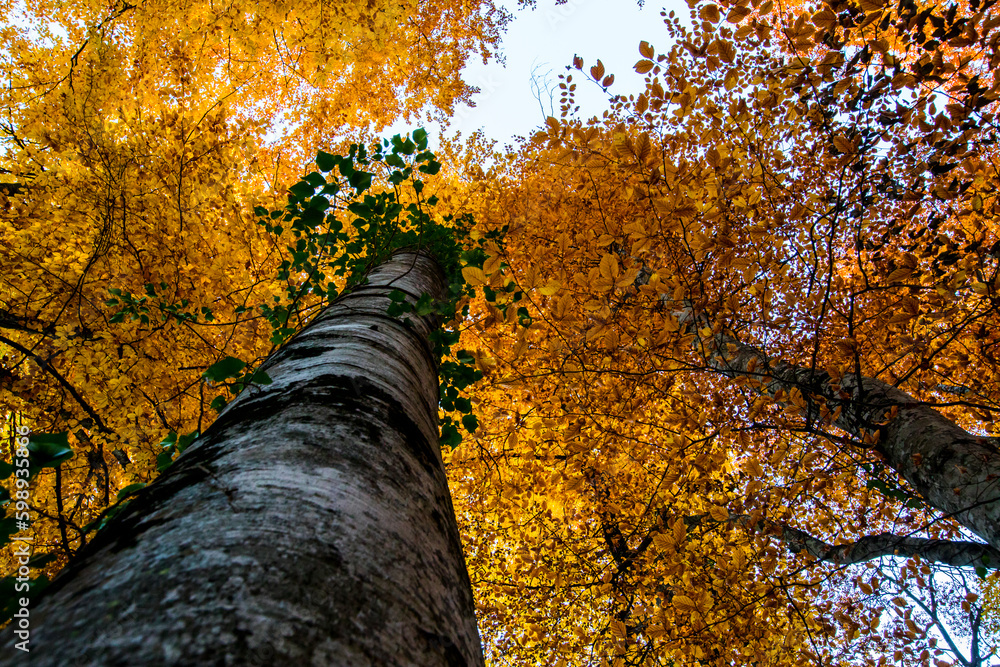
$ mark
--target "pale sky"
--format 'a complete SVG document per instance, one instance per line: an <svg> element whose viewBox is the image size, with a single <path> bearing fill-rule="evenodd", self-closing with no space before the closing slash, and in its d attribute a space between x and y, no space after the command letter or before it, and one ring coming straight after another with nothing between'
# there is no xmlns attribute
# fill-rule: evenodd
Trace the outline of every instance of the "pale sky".
<svg viewBox="0 0 1000 667"><path fill-rule="evenodd" d="M479 129L502 144L509 142L515 135L529 136L545 120L532 92L531 79L533 69L541 76L548 71L552 89L557 87L559 73L566 73L565 66L570 65L575 54L585 58L584 72L572 71L581 116L586 117L600 113L607 107L606 96L585 73L600 57L608 73L615 73L616 79L610 91L615 93L636 92L641 89L642 79L631 67L640 59L638 45L641 40L649 41L658 50L666 50L666 35L660 14L661 9L672 10L686 22L689 10L684 0L648 0L641 10L634 0L569 0L566 4L556 5L554 0L538 0L536 9L516 10L516 0L502 3L511 8L514 17L503 39L502 51L506 58L506 67L492 61L485 66L480 62L471 63L465 70L465 80L483 91L475 97L476 108L461 107L455 114L449 134L460 131L464 134ZM553 104L558 117L558 90Z"/></svg>

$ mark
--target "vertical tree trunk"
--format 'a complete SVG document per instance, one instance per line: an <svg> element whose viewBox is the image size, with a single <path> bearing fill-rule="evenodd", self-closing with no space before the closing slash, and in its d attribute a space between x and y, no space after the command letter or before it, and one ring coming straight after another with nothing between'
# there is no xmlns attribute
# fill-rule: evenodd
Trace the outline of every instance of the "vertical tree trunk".
<svg viewBox="0 0 1000 667"><path fill-rule="evenodd" d="M425 255L410 252L398 254L374 272L368 285L339 299L263 365L274 384L250 387L229 405L210 428L85 549L81 559L55 580L37 607L31 610L31 665L333 665L482 665L483 661L469 581L438 446L437 371L426 336L439 324L431 318L413 318L411 328L385 315L391 289L401 289L414 299L424 291L440 297L444 288L440 267ZM18 656L7 641L2 657Z"/></svg>

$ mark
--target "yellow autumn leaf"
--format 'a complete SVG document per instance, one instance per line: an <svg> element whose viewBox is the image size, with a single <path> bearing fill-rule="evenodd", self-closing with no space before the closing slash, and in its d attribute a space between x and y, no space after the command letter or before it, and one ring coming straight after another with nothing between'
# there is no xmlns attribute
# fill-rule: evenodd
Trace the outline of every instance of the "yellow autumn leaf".
<svg viewBox="0 0 1000 667"><path fill-rule="evenodd" d="M492 255L484 262L483 271L487 275L493 275L500 267L503 259L498 255Z"/></svg>
<svg viewBox="0 0 1000 667"><path fill-rule="evenodd" d="M672 526L674 541L676 545L680 545L684 543L687 533L686 525L683 518L679 518L674 521Z"/></svg>
<svg viewBox="0 0 1000 667"><path fill-rule="evenodd" d="M903 281L909 278L913 272L911 268L904 267L900 267L891 272L887 278L887 282L891 284Z"/></svg>
<svg viewBox="0 0 1000 667"><path fill-rule="evenodd" d="M483 270L477 267L467 266L462 269L461 272L463 277L468 284L474 287L482 285L486 283L488 279Z"/></svg>
<svg viewBox="0 0 1000 667"><path fill-rule="evenodd" d="M673 605L679 608L683 611L688 612L695 611L697 607L696 603L689 597L685 595L674 595L672 602Z"/></svg>
<svg viewBox="0 0 1000 667"><path fill-rule="evenodd" d="M644 74L648 72L653 69L654 65L653 61L648 59L642 59L637 62L634 66L635 71L640 74Z"/></svg>
<svg viewBox="0 0 1000 667"><path fill-rule="evenodd" d="M617 257L611 254L607 254L602 257L600 264L600 273L605 279L612 280L618 277L620 270L620 266Z"/></svg>
<svg viewBox="0 0 1000 667"><path fill-rule="evenodd" d="M750 9L744 6L735 5L726 16L726 21L732 23L737 24L752 13Z"/></svg>
<svg viewBox="0 0 1000 667"><path fill-rule="evenodd" d="M663 551L673 550L675 547L675 543L670 536L662 533L656 533L653 537L653 544L658 550Z"/></svg>
<svg viewBox="0 0 1000 667"><path fill-rule="evenodd" d="M729 517L729 513L724 507L713 505L709 510L709 514L713 519L717 521L722 522L728 521Z"/></svg>
<svg viewBox="0 0 1000 667"><path fill-rule="evenodd" d="M560 282L553 280L548 283L544 286L539 289L539 293L545 296L550 296L554 295L559 292L562 286Z"/></svg>
<svg viewBox="0 0 1000 667"><path fill-rule="evenodd" d="M842 135L838 135L833 138L834 145L839 152L846 154L852 154L855 150L855 144Z"/></svg>

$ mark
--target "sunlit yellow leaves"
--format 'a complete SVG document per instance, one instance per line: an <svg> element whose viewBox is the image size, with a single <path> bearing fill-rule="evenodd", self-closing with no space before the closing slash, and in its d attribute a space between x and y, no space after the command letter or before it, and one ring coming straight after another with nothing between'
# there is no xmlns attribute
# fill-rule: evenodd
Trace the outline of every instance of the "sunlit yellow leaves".
<svg viewBox="0 0 1000 667"><path fill-rule="evenodd" d="M852 338L847 338L834 341L834 344L841 352L849 357L853 357L858 347L857 340Z"/></svg>
<svg viewBox="0 0 1000 667"><path fill-rule="evenodd" d="M482 269L485 274L489 276L495 273L500 269L502 262L502 258L498 255L492 255L485 261Z"/></svg>
<svg viewBox="0 0 1000 667"><path fill-rule="evenodd" d="M571 307L573 303L572 295L568 294L565 294L558 299L552 309L552 313L556 320L565 320L571 313Z"/></svg>
<svg viewBox="0 0 1000 667"><path fill-rule="evenodd" d="M676 543L671 535L663 533L656 533L653 537L653 543L659 551L671 551L676 549Z"/></svg>
<svg viewBox="0 0 1000 667"><path fill-rule="evenodd" d="M890 273L887 277L887 282L890 284L902 282L909 278L913 272L912 268L904 267L899 267Z"/></svg>
<svg viewBox="0 0 1000 667"><path fill-rule="evenodd" d="M640 162L645 163L651 152L651 143L648 134L644 133L640 135L640 136L636 144L636 150L635 154Z"/></svg>
<svg viewBox="0 0 1000 667"><path fill-rule="evenodd" d="M652 203L657 213L664 217L668 224L675 223L679 223L693 218L698 212L693 203L686 199L682 199L678 201L669 199L654 199Z"/></svg>
<svg viewBox="0 0 1000 667"><path fill-rule="evenodd" d="M809 466L816 461L822 458L823 454L820 452L811 452L802 458L802 466Z"/></svg>
<svg viewBox="0 0 1000 667"><path fill-rule="evenodd" d="M649 107L649 98L647 94L642 94L636 99L635 108L635 113L641 115L646 112Z"/></svg>
<svg viewBox="0 0 1000 667"><path fill-rule="evenodd" d="M687 535L687 527L683 519L684 518L678 518L673 521L672 528L673 538L675 544L680 545L685 542Z"/></svg>
<svg viewBox="0 0 1000 667"><path fill-rule="evenodd" d="M613 280L617 278L620 272L620 266L617 257L611 254L605 254L602 258L600 264L600 273L602 277L608 280Z"/></svg>
<svg viewBox="0 0 1000 667"><path fill-rule="evenodd" d="M698 607L694 600L685 595L675 595L670 602L682 612L688 613L697 611Z"/></svg>
<svg viewBox="0 0 1000 667"><path fill-rule="evenodd" d="M734 568L738 571L742 571L747 564L746 557L744 553L742 548L736 548L733 552L732 556Z"/></svg>
<svg viewBox="0 0 1000 667"><path fill-rule="evenodd" d="M763 7L735 1L720 8L697 2L695 28L660 54L643 42L635 69L649 79L632 101L610 109L607 118L545 127L561 137L558 149L537 143L512 156L504 180L478 182L495 200L481 206L493 225L516 219L536 221L515 231L505 252L511 280L535 287L528 297L541 314L524 337L512 326L501 335L480 326L474 303L467 340L496 354L506 385L491 385L479 394L494 417L476 437L482 455L450 471L467 516L462 528L475 536L471 563L480 581L505 580L516 568L494 578L490 562L526 542L537 548L518 562L525 582L539 574L531 565L559 553L566 589L520 589L515 603L483 584L492 636L503 639L526 609L588 609L583 631L551 629L561 642L612 657L625 643L612 618L637 632L661 661L685 664L718 649L716 664L792 664L813 636L816 662L839 664L844 655L875 655L890 642L916 641L878 634L878 614L845 604L867 589L853 589L843 571L790 552L777 536L780 522L836 544L893 529L924 530L920 517L860 485L858 461L871 462L837 424L846 406L817 396L809 382L775 391L773 373L782 361L827 371L835 382L857 371L881 373L923 401L942 402L942 378L961 378L961 387L981 386L968 369L979 350L994 344L993 327L950 328L985 302L994 286L988 181L970 166L949 192L952 175L931 176L922 148L906 153L898 140L953 132L944 120L886 118L875 149L847 102L867 112L868 82L830 80L858 51L826 49L811 17L795 18L789 30ZM742 378L731 378L710 343L731 325L739 340L760 349ZM529 491L566 501L563 522L533 515L523 499ZM782 25L781 39L804 51L776 66L770 46L755 50L770 28ZM933 200L941 228L928 228L926 210L913 209L919 187L945 194L955 213ZM537 646L533 654L511 652L511 661L550 663L564 650ZM879 166L896 152L917 164L913 175ZM682 326L677 317L693 304L705 314L696 328ZM952 411L982 428L988 423L966 409ZM837 15L818 19L843 35ZM903 194L918 173L926 182ZM824 107L816 91L839 104ZM601 83L607 72L590 72Z"/></svg>
<svg viewBox="0 0 1000 667"><path fill-rule="evenodd" d="M709 514L711 518L719 522L724 522L728 521L729 517L729 512L723 507L714 505L709 508Z"/></svg>
<svg viewBox="0 0 1000 667"><path fill-rule="evenodd" d="M558 293L562 286L559 281L551 281L537 291L544 296L552 296Z"/></svg>
<svg viewBox="0 0 1000 667"><path fill-rule="evenodd" d="M512 354L515 359L522 356L529 347L529 343L524 332L522 331L512 349Z"/></svg>
<svg viewBox="0 0 1000 667"><path fill-rule="evenodd" d="M461 272L463 277L469 285L474 287L482 285L486 283L488 279L483 270L477 267L467 266L462 269Z"/></svg>

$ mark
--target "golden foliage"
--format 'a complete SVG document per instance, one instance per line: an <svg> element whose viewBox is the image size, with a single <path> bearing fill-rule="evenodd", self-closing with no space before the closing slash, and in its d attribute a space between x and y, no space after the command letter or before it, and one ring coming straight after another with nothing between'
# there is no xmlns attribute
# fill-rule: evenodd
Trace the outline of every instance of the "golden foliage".
<svg viewBox="0 0 1000 667"><path fill-rule="evenodd" d="M272 351L271 328L256 304L285 305L287 282L276 277L284 248L255 224L253 206L279 208L286 187L321 147L334 149L350 135L380 129L431 105L444 115L473 92L459 77L467 58L491 54L510 15L488 1L434 0L287 3L125 2L38 2L5 5L0 41L5 85L0 95L0 407L39 433L67 432L77 456L57 469L40 472L31 492L37 551L61 554L45 571L54 572L86 541L88 526L109 507L122 487L153 479L165 434L202 431L216 414L208 405L219 392L200 377L205 368L229 355L254 364ZM293 328L311 313L307 299L289 324ZM137 309L119 323L115 314L131 299ZM6 548L0 562L5 573L17 567Z"/></svg>
<svg viewBox="0 0 1000 667"><path fill-rule="evenodd" d="M572 75L609 88L615 80L600 61L566 77L562 113L514 151L499 154L479 139L446 148L451 178L435 186L443 207L474 212L482 229L507 228L506 244L491 246L482 270L466 267L464 278L495 296L471 300L462 340L486 378L470 395L482 427L446 458L489 657L494 664L923 664L939 656L927 629L940 620L907 598L938 585L925 562L851 568L817 560L783 537L790 528L840 546L882 532L946 539L962 537L960 523L920 499L876 451L899 407L853 431L836 426L844 408L808 384L770 391L776 363L794 364L836 384L853 372L891 383L982 437L994 435L998 291L995 114L998 27L988 7L956 5L956 9L838 2L798 16L774 15L771 2L692 3L692 30L666 16L667 50L639 44L640 95L612 97L603 119L572 119ZM348 124L379 128L429 102L446 111L469 94L457 75L470 52L493 49L506 16L490 4L424 1L418 3L213 5L30 5L31 25L3 27L10 84L3 95L7 195L0 198L0 340L3 350L0 402L40 431L70 430L78 457L36 483L42 549L76 549L83 529L127 482L151 480L161 436L203 429L212 414L201 371L226 354L253 362L272 350L265 321L240 307L282 297L284 286L275 277L283 250L258 234L251 207L275 206L282 189L317 147L337 143ZM107 287L142 295L151 284L149 321L110 322ZM738 374L719 371L717 340L739 341L760 351ZM981 611L968 579L948 592L965 622ZM185 303L200 319L162 318L157 306Z"/></svg>

